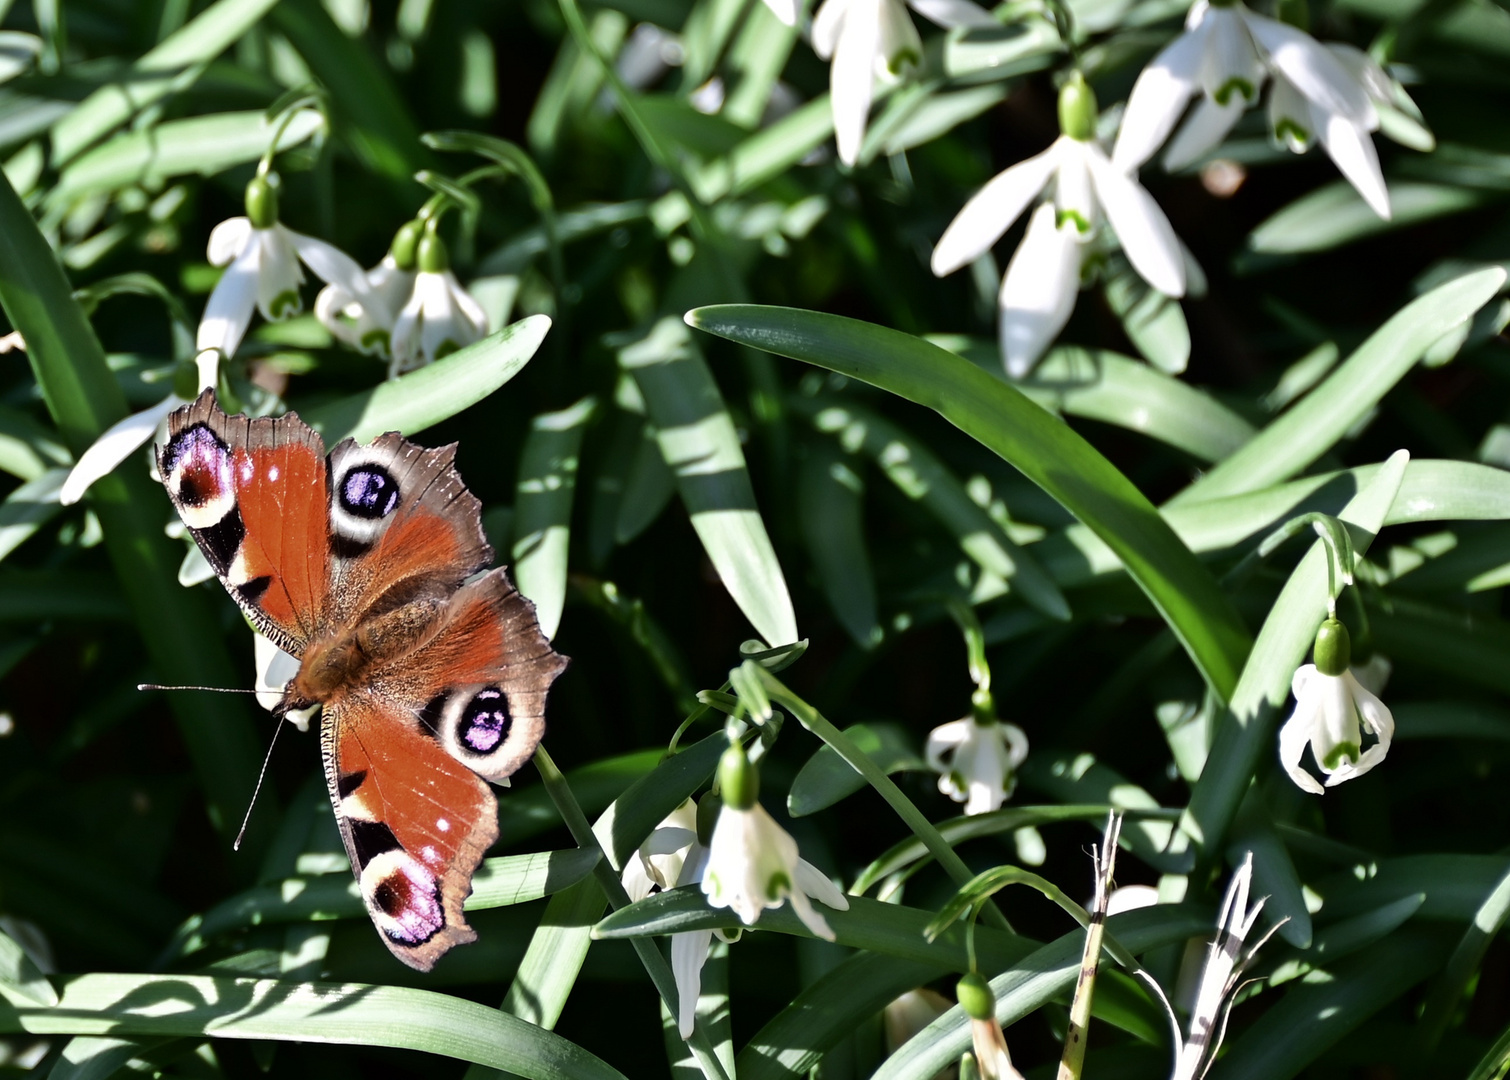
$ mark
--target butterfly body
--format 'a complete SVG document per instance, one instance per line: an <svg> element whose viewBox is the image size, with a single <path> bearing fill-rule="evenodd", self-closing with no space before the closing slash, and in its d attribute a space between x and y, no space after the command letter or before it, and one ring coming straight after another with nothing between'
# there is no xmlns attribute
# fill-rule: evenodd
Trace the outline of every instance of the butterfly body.
<svg viewBox="0 0 1510 1080"><path fill-rule="evenodd" d="M531 603L517 593L501 568L482 573L494 555L481 532L479 505L452 468L454 447L425 450L390 432L364 447L346 439L326 456L319 436L293 414L273 419L226 416L208 392L169 417L169 438L157 456L169 495L213 569L257 629L301 663L274 712L322 706L321 745L331 802L368 912L388 948L407 965L427 971L449 947L476 939L461 914L474 872L497 835L496 800L486 781L503 781L529 758L543 735L545 694L566 663L541 635Z"/></svg>

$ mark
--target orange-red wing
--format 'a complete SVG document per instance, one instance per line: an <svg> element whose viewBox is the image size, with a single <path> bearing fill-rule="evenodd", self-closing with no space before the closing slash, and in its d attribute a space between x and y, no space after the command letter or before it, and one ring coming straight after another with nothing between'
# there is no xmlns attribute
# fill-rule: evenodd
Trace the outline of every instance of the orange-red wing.
<svg viewBox="0 0 1510 1080"><path fill-rule="evenodd" d="M328 624L330 591L330 540L327 516L328 496L324 450L319 436L292 413L276 419L226 415L217 405L212 391L169 416L169 440L158 452L159 469L174 505L220 580L262 632L287 651L299 656L309 640Z"/></svg>
<svg viewBox="0 0 1510 1080"><path fill-rule="evenodd" d="M405 964L425 972L451 947L476 940L461 911L475 871L498 834L496 802L488 784L454 758L416 724L412 715L399 703L359 691L325 705L322 744L327 782L342 836L369 915L387 947Z"/></svg>
<svg viewBox="0 0 1510 1080"><path fill-rule="evenodd" d="M491 564L493 554L481 530L479 501L467 491L453 465L455 445L425 450L390 432L364 447L347 440L334 447L329 457L330 487L329 515L335 584L335 619L342 625L355 625L375 606L392 607L383 597L445 594L457 589L467 577Z"/></svg>
<svg viewBox="0 0 1510 1080"><path fill-rule="evenodd" d="M440 630L424 646L372 673L372 691L413 704L416 722L455 758L488 779L501 780L512 774L532 755L543 734L546 695L554 679L566 667L566 659L553 651L539 628L531 602L516 591L500 568L462 587L447 604Z"/></svg>

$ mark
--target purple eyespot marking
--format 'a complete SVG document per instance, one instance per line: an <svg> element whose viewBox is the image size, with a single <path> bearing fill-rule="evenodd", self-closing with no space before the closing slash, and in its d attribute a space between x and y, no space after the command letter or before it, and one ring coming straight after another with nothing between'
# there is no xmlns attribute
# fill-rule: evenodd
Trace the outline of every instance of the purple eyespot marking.
<svg viewBox="0 0 1510 1080"><path fill-rule="evenodd" d="M346 473L340 484L340 503L345 510L357 517L374 520L385 517L394 510L399 499L399 486L388 471L374 464L368 463L354 467Z"/></svg>
<svg viewBox="0 0 1510 1080"><path fill-rule="evenodd" d="M174 484L177 501L190 508L202 507L232 490L231 458L228 447L204 424L196 424L182 431L169 445L164 456L163 471L169 482Z"/></svg>
<svg viewBox="0 0 1510 1080"><path fill-rule="evenodd" d="M468 750L480 754L489 754L507 737L511 723L506 696L498 687L487 687L477 693L463 712L460 719L458 732L461 742Z"/></svg>
<svg viewBox="0 0 1510 1080"><path fill-rule="evenodd" d="M373 888L372 903L387 918L382 921L382 927L389 937L400 944L417 945L428 940L445 927L445 918L435 877L415 860L406 856Z"/></svg>

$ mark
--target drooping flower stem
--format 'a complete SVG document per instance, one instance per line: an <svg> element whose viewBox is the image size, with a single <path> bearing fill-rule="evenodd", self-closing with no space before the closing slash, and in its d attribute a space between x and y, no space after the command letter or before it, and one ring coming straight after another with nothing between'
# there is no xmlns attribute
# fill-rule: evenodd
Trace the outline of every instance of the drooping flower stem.
<svg viewBox="0 0 1510 1080"><path fill-rule="evenodd" d="M845 734L838 729L813 707L786 687L775 675L758 665L751 663L771 700L784 706L801 724L833 749L865 778L913 832L954 881L962 885L975 876L933 825L889 777ZM994 904L986 904L986 916L997 927L1011 931L1011 926Z"/></svg>
<svg viewBox="0 0 1510 1080"><path fill-rule="evenodd" d="M630 904L630 900L617 873L602 848L587 818L564 776L543 746L537 749L533 760L548 794L579 847L600 852L593 871L611 906L616 911ZM678 1000L674 975L654 941L648 937L634 937L632 941L637 955L670 1013L677 1016ZM705 1032L699 1025L687 1042L707 1080L729 1080Z"/></svg>

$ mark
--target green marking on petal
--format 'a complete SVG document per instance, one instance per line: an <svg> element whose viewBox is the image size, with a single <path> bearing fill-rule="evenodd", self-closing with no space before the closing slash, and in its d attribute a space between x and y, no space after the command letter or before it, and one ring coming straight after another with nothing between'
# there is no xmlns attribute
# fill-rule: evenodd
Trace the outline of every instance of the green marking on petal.
<svg viewBox="0 0 1510 1080"><path fill-rule="evenodd" d="M792 891L792 882L790 876L784 870L773 873L767 884L766 897L768 901L775 901Z"/></svg>
<svg viewBox="0 0 1510 1080"><path fill-rule="evenodd" d="M1072 223L1080 234L1088 234L1092 228L1090 221L1078 211L1073 209L1057 209L1056 214L1056 227L1061 227L1067 223Z"/></svg>
<svg viewBox="0 0 1510 1080"><path fill-rule="evenodd" d="M1323 767L1330 771L1337 769L1344 760L1355 765L1360 758L1361 748L1358 744L1348 743L1341 743L1331 749L1322 761Z"/></svg>
<svg viewBox="0 0 1510 1080"><path fill-rule="evenodd" d="M1274 127L1274 133L1277 140L1291 146L1298 145L1303 149L1309 146L1312 139L1312 133L1305 127L1289 117L1281 117Z"/></svg>
<svg viewBox="0 0 1510 1080"><path fill-rule="evenodd" d="M377 328L369 331L361 336L359 344L364 351L387 355L390 348L390 338L388 330Z"/></svg>
<svg viewBox="0 0 1510 1080"><path fill-rule="evenodd" d="M900 77L909 69L920 65L922 60L921 54L916 49L906 48L887 58L887 69L894 76Z"/></svg>
<svg viewBox="0 0 1510 1080"><path fill-rule="evenodd" d="M1234 93L1240 94L1244 101L1251 102L1256 99L1256 88L1251 82L1243 78L1235 76L1230 78L1218 88L1213 96L1216 102L1223 107L1227 106L1230 102Z"/></svg>
<svg viewBox="0 0 1510 1080"><path fill-rule="evenodd" d="M448 338L441 342L435 351L434 359L439 360L459 350L462 347L452 339Z"/></svg>
<svg viewBox="0 0 1510 1080"><path fill-rule="evenodd" d="M297 314L301 311L302 305L297 292L293 290L287 290L276 295L268 306L273 320L279 321Z"/></svg>

